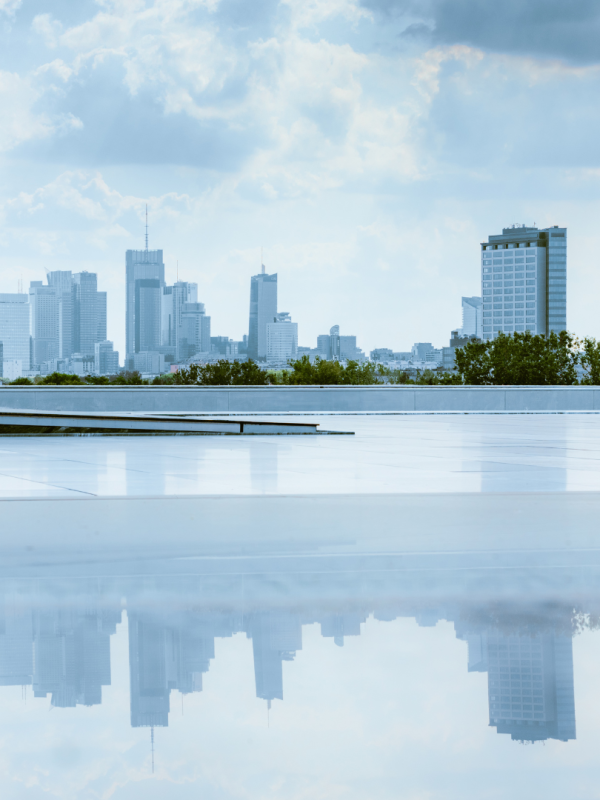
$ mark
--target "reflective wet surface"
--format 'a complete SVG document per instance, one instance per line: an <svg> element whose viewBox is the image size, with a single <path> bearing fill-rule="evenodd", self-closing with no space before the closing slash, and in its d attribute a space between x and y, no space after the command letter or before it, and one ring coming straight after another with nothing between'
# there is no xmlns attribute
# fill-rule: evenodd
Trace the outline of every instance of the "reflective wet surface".
<svg viewBox="0 0 600 800"><path fill-rule="evenodd" d="M506 797L531 798L596 797L600 699L597 677L600 660L600 552L378 553L337 553L323 545L292 552L282 544L269 553L261 545L237 556L115 561L108 552L92 564L14 564L0 580L0 736L2 740L2 797L378 797Z"/></svg>
<svg viewBox="0 0 600 800"><path fill-rule="evenodd" d="M36 438L0 437L0 497L42 497L245 494L482 492L517 491L587 491L600 489L600 425L596 414L534 415L441 415L405 416L278 416L271 419L317 423L324 429L355 432L354 436L295 437L291 436L207 437L176 437Z"/></svg>
<svg viewBox="0 0 600 800"><path fill-rule="evenodd" d="M256 472L241 466L256 497L219 496L134 498L7 499L1 503L0 572L0 786L1 798L128 798L348 798L461 800L465 797L555 800L598 798L600 729L600 549L596 492L569 491L579 471L594 480L596 423L563 418L544 431L536 419L528 429L505 426L506 442L479 427L438 427L427 445L424 427L386 443L383 422L359 429L350 455L358 475L377 469L387 476L407 457L400 445L416 452L419 435L425 443L423 461L415 460L415 475L428 460L427 481L446 480L471 449L480 464L495 440L494 463L505 465L513 491L503 494L479 472L476 491L459 494L349 494L340 481L338 495L268 492L269 469L280 489L280 464L302 461L301 445L278 439L276 462L255 455ZM129 452L130 440L83 440L82 462L91 463L90 453ZM145 473L157 474L185 439L161 443ZM326 475L334 450L315 450L307 482ZM205 440L190 445L211 456L230 444ZM232 452L262 452L271 443L258 438ZM562 491L540 482L545 468L557 482L562 469ZM516 473L528 462L538 494ZM48 450L35 469L54 479ZM42 455L48 442L19 440ZM136 440L131 446L139 453L150 443ZM54 440L69 448L78 440ZM223 479L217 457L213 474ZM531 453L523 437L536 440Z"/></svg>

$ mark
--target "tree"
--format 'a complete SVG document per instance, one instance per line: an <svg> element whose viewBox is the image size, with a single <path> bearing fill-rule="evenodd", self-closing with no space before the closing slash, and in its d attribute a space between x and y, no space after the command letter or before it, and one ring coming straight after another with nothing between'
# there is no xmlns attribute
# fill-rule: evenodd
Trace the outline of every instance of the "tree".
<svg viewBox="0 0 600 800"><path fill-rule="evenodd" d="M142 378L141 374L137 371L131 372L127 371L110 377L109 380L110 385L147 385L149 381Z"/></svg>
<svg viewBox="0 0 600 800"><path fill-rule="evenodd" d="M381 382L376 376L381 373L375 364L368 362L360 364L356 361L348 361L346 366L337 361L327 361L318 357L312 363L308 356L304 355L299 359L288 362L292 370L283 372L280 383L287 385L373 385Z"/></svg>
<svg viewBox="0 0 600 800"><path fill-rule="evenodd" d="M576 368L580 358L578 350L579 341L570 333L563 331L557 334L553 332L547 337L526 332L507 335L502 333L488 342L469 342L464 348L457 348L455 355L456 368L462 382L469 385L577 385L577 373Z"/></svg>
<svg viewBox="0 0 600 800"><path fill-rule="evenodd" d="M9 383L9 385L17 386L24 385L33 385L33 381L30 379L26 377L18 377Z"/></svg>
<svg viewBox="0 0 600 800"><path fill-rule="evenodd" d="M242 362L222 359L215 363L202 365L193 363L189 368L182 368L175 375L173 383L179 385L211 385L218 386L241 385L267 385L277 382L277 378L259 367L253 360Z"/></svg>
<svg viewBox="0 0 600 800"><path fill-rule="evenodd" d="M582 343L583 347L580 358L581 364L585 372L584 376L581 382L584 385L600 385L600 343L593 338L584 338Z"/></svg>
<svg viewBox="0 0 600 800"><path fill-rule="evenodd" d="M43 377L37 381L37 385L84 385L84 383L78 375L64 373L54 372Z"/></svg>

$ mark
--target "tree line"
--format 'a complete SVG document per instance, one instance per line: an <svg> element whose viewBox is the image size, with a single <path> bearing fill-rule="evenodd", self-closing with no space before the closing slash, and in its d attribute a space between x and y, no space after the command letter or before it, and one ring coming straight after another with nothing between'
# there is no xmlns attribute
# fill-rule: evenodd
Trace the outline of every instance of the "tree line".
<svg viewBox="0 0 600 800"><path fill-rule="evenodd" d="M124 372L112 376L76 375L55 372L45 377L16 379L7 385L80 385L113 386L136 385L185 385L218 386L253 385L257 386L330 385L375 385L379 384L408 385L600 385L600 343L592 338L579 339L569 332L552 333L547 336L527 333L501 334L489 341L472 341L455 351L455 370L428 369L413 375L406 371L368 362L349 361L345 364L318 358L312 361L306 356L290 361L288 369L275 370L265 369L252 360L242 362L223 360L209 364L193 364L174 373L158 376L150 380L144 378L137 372Z"/></svg>

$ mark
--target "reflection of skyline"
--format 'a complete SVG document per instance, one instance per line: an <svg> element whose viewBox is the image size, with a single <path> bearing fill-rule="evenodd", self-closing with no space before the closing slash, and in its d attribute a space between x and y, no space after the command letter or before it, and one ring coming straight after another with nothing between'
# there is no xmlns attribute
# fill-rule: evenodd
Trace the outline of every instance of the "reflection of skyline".
<svg viewBox="0 0 600 800"><path fill-rule="evenodd" d="M564 596L561 603L549 602L549 589L519 605L508 601L515 570L497 570L483 594L466 601L464 569L455 563L441 576L439 555L430 574L418 570L375 570L373 561L362 571L341 558L311 564L305 556L300 569L292 570L297 558L274 562L265 557L247 559L252 572L243 572L229 560L210 560L210 571L193 576L190 563L183 562L184 576L96 579L88 593L77 578L55 580L42 590L37 580L4 581L0 586L0 685L32 685L35 697L51 697L52 707L101 704L103 686L111 685L110 642L126 602L128 621L131 721L132 727L163 727L169 724L171 692L194 693L202 691L204 674L215 667L215 640L242 633L251 640L256 696L268 702L285 699L284 662L292 662L302 647L303 625L318 624L322 636L343 647L345 636L360 636L362 624L371 616L383 623L410 617L421 626L432 626L443 619L454 624L457 637L468 645L468 671L488 672L490 725L518 740L575 739L571 610L575 603ZM472 586L483 586L476 570L468 572ZM571 571L569 587L577 595L576 571ZM588 570L581 585L588 588L594 583ZM499 575L504 572L508 583L502 587Z"/></svg>

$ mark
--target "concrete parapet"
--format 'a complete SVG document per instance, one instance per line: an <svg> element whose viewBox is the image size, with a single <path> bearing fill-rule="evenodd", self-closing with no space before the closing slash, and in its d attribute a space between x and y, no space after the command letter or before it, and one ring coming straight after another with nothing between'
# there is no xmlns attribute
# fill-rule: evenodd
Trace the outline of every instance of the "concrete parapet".
<svg viewBox="0 0 600 800"><path fill-rule="evenodd" d="M600 387L574 386L547 387L527 386L494 387L418 386L352 386L240 387L152 386L99 387L5 386L0 389L0 408L72 412L175 412L223 414L232 413L347 413L382 412L395 413L418 412L555 412L600 411Z"/></svg>

